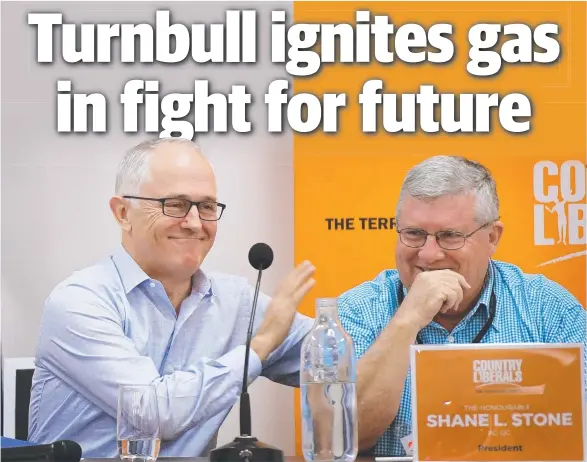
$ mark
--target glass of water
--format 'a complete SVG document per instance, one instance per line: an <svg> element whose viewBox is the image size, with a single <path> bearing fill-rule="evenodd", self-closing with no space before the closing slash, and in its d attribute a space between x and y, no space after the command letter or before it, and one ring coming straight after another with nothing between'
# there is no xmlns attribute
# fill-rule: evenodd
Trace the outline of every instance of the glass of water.
<svg viewBox="0 0 587 462"><path fill-rule="evenodd" d="M159 414L156 390L153 385L127 385L119 387L118 397L117 428L118 451L121 459L126 460L152 462L156 460L159 454L160 446L160 431Z"/></svg>

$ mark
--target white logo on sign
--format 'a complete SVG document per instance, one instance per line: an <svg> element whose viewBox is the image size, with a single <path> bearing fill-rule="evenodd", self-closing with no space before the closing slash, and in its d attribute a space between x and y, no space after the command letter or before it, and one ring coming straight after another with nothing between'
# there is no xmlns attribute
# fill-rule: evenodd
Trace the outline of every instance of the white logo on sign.
<svg viewBox="0 0 587 462"><path fill-rule="evenodd" d="M483 384L517 383L522 382L523 377L522 370L522 359L507 359L503 360L474 360L472 365L473 367L473 383Z"/></svg>
<svg viewBox="0 0 587 462"><path fill-rule="evenodd" d="M587 245L586 228L587 230L586 177L587 173L585 164L577 160L564 161L559 167L554 161L541 161L535 164L533 174L533 183L534 195L536 202L534 206L534 244L538 246L569 245ZM586 250L567 254L539 265L541 266L566 260L587 254ZM547 213L554 216L557 224L557 233L553 233L551 227L546 226Z"/></svg>
<svg viewBox="0 0 587 462"><path fill-rule="evenodd" d="M545 207L548 212L552 213L556 213L557 217L558 227L558 239L557 243L562 243L566 245L567 225L567 220L566 213L564 205L567 202L565 201L560 202L557 198L554 203L553 208Z"/></svg>

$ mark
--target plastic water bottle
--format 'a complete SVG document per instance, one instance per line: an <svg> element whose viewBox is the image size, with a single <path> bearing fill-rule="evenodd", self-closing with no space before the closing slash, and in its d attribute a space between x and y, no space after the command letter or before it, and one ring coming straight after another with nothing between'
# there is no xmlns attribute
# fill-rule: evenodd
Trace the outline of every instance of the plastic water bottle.
<svg viewBox="0 0 587 462"><path fill-rule="evenodd" d="M338 307L336 298L316 299L316 314L314 326L303 340L300 379L301 393L302 449L305 461L355 461L358 451L358 431L356 385L356 357L352 340L343 328L338 316Z"/></svg>

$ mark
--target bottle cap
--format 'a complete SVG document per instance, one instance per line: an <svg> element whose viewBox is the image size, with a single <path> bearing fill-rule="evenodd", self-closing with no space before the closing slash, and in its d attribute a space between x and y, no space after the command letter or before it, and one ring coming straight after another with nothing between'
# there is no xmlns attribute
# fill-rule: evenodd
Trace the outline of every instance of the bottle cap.
<svg viewBox="0 0 587 462"><path fill-rule="evenodd" d="M316 308L333 307L338 307L337 298L333 297L329 297L331 298L317 298L315 304Z"/></svg>

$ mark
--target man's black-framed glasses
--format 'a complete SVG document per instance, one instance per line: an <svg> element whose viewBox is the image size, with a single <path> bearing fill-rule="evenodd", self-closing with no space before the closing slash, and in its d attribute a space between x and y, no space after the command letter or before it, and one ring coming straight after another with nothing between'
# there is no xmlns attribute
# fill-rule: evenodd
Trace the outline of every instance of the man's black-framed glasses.
<svg viewBox="0 0 587 462"><path fill-rule="evenodd" d="M193 206L197 208L200 220L207 221L218 221L221 217L226 206L225 204L213 201L192 201L182 198L153 198L125 195L124 198L154 201L161 203L163 214L170 217L177 218L183 218L187 216Z"/></svg>
<svg viewBox="0 0 587 462"><path fill-rule="evenodd" d="M422 229L418 228L405 228L397 230L401 242L405 245L412 248L419 248L424 246L427 240L428 236L434 236L439 247L440 247L446 250L457 250L463 247L468 239L477 232L495 222L498 219L494 219L484 224L470 233L466 234L452 230L443 230L436 233L429 233Z"/></svg>

